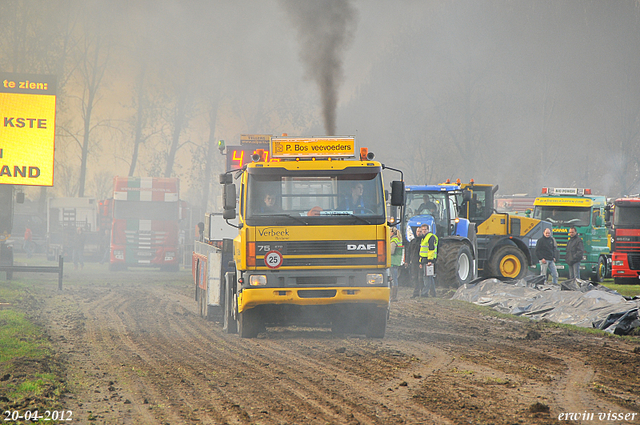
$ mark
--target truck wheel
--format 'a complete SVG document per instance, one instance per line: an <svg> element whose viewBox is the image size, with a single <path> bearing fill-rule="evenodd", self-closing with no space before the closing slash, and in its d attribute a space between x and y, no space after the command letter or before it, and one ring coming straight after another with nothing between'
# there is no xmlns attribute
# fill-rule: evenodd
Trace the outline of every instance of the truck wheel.
<svg viewBox="0 0 640 425"><path fill-rule="evenodd" d="M238 332L241 338L254 338L258 335L260 328L260 317L259 312L256 308L252 308L244 311L238 315Z"/></svg>
<svg viewBox="0 0 640 425"><path fill-rule="evenodd" d="M232 275L228 278L225 278L225 292L223 319L223 331L229 334L236 334L238 330L237 322L234 313L236 308L234 303L235 295L232 285L235 285L235 274L229 274Z"/></svg>
<svg viewBox="0 0 640 425"><path fill-rule="evenodd" d="M198 288L199 290L199 297L200 313L201 317L205 318L206 320L210 320L209 315L208 297L207 290L205 289Z"/></svg>
<svg viewBox="0 0 640 425"><path fill-rule="evenodd" d="M602 283L606 274L606 260L602 257L600 257L598 261L597 267L595 272L592 277L592 280L597 283Z"/></svg>
<svg viewBox="0 0 640 425"><path fill-rule="evenodd" d="M369 314L369 320L365 334L367 338L383 338L385 334L387 322L388 313L388 309L384 308L371 308Z"/></svg>
<svg viewBox="0 0 640 425"><path fill-rule="evenodd" d="M514 245L505 245L496 250L489 261L489 270L492 276L502 278L518 279L523 277L526 273L527 269L526 264L526 258L523 252Z"/></svg>
<svg viewBox="0 0 640 425"><path fill-rule="evenodd" d="M456 288L473 280L473 262L471 250L465 243L458 241L442 241L444 242L439 249L438 263L438 268L437 273L439 282L443 285Z"/></svg>

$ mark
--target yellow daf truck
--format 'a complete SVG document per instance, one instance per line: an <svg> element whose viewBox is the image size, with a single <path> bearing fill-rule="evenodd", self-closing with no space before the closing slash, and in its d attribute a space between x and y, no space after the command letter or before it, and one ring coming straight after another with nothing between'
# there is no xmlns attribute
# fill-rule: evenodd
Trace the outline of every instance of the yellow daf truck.
<svg viewBox="0 0 640 425"><path fill-rule="evenodd" d="M269 149L256 149L252 155L252 161L241 168L221 175L220 181L224 186L224 220L237 219L237 235L233 240L233 260L219 267L231 267L220 279L220 296L216 297L223 311L224 328L229 332L238 332L241 337L254 337L267 326L293 324L331 327L335 333L358 333L377 338L385 336L390 294L387 273L390 263L390 225L387 221L386 194L383 182L383 168L402 173L373 160L374 154L363 148L356 152L355 137L283 137L270 137ZM404 185L402 179L391 183L390 203L395 206L403 205Z"/></svg>

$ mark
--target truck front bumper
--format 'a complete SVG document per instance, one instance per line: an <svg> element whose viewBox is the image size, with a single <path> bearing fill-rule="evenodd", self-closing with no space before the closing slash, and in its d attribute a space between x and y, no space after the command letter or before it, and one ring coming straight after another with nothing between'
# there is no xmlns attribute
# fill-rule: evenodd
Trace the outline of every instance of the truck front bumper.
<svg viewBox="0 0 640 425"><path fill-rule="evenodd" d="M390 291L389 287L320 287L288 288L245 288L238 295L238 312L262 305L279 305L286 304L304 306L340 304L368 304L383 308L388 308Z"/></svg>

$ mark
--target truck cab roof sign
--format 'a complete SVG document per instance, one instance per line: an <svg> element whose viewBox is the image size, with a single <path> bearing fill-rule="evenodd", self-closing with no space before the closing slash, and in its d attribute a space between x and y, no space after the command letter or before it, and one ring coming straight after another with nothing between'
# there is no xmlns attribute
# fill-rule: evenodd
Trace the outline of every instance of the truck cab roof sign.
<svg viewBox="0 0 640 425"><path fill-rule="evenodd" d="M271 141L271 152L272 158L321 157L355 157L355 137L333 137L311 138L285 137L274 137Z"/></svg>
<svg viewBox="0 0 640 425"><path fill-rule="evenodd" d="M537 197L534 202L534 206L564 206L587 207L591 207L595 202L590 198L579 198L557 197Z"/></svg>
<svg viewBox="0 0 640 425"><path fill-rule="evenodd" d="M578 196L591 195L591 189L579 188L556 188L544 187L542 190L542 194L555 195L576 195Z"/></svg>

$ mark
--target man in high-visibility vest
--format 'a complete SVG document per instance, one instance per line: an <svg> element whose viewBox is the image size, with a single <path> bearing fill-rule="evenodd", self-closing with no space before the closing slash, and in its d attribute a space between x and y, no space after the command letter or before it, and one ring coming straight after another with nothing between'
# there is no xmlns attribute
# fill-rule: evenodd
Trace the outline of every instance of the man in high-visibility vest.
<svg viewBox="0 0 640 425"><path fill-rule="evenodd" d="M397 228L393 227L391 231L390 247L391 253L391 292L390 301L397 301L398 287L398 268L402 265L404 256L404 249L401 237Z"/></svg>
<svg viewBox="0 0 640 425"><path fill-rule="evenodd" d="M423 231L425 235L421 242L420 251L420 266L424 282L422 290L420 295L427 297L429 296L436 297L435 282L438 241L438 237L433 233L427 224L423 224L422 227L427 227Z"/></svg>

